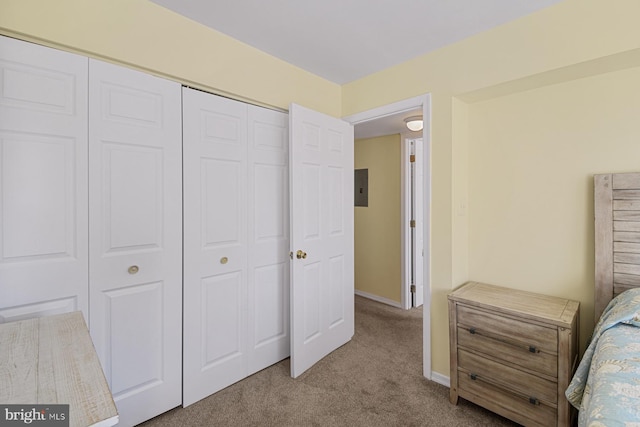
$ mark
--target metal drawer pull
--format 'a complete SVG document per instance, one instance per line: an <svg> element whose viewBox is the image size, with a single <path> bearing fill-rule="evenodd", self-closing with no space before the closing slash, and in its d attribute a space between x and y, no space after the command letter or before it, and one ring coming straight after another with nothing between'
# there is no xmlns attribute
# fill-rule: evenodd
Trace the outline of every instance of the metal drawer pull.
<svg viewBox="0 0 640 427"><path fill-rule="evenodd" d="M128 273L134 275L132 274L136 274L139 270L139 267L137 265L133 265L128 268Z"/></svg>
<svg viewBox="0 0 640 427"><path fill-rule="evenodd" d="M541 404L540 400L532 396L528 396L517 390L509 386L498 381L494 380L490 378L480 376L476 373L469 372L469 378L474 381L477 381L485 383L504 391L515 395L533 405L539 406Z"/></svg>
<svg viewBox="0 0 640 427"><path fill-rule="evenodd" d="M501 342L508 345L518 348L523 349L523 348L527 350L531 353L540 353L540 349L534 346L511 341L506 339L501 338L493 334L487 333L483 333L479 331L474 327L469 327L468 330L470 334L484 336L490 339Z"/></svg>

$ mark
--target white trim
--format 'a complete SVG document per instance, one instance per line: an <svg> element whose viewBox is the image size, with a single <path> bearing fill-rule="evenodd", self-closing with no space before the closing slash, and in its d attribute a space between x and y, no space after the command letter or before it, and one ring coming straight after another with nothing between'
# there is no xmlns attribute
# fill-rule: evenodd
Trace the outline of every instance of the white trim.
<svg viewBox="0 0 640 427"><path fill-rule="evenodd" d="M343 117L342 119L354 125L359 123L381 118L406 111L410 111L423 106L426 100L429 99L428 103L430 104L430 94L423 95L407 99L355 114Z"/></svg>
<svg viewBox="0 0 640 427"><path fill-rule="evenodd" d="M432 379L431 350L431 260L432 255L431 244L431 196L432 192L431 165L431 98L430 94L424 95L422 105L424 122L423 137L423 209L423 248L427 254L423 258L423 280L424 284L423 303L423 375L428 379Z"/></svg>
<svg viewBox="0 0 640 427"><path fill-rule="evenodd" d="M432 376L431 365L431 279L430 275L431 255L431 186L431 95L428 93L418 96L344 117L342 118L353 125L397 113L416 109L421 107L423 111L424 125L423 133L424 197L423 201L424 205L423 213L424 217L424 246L427 253L424 258L424 289L423 312L423 376L430 380Z"/></svg>
<svg viewBox="0 0 640 427"><path fill-rule="evenodd" d="M432 372L431 375L431 379L432 381L450 388L450 377L441 374L436 372Z"/></svg>
<svg viewBox="0 0 640 427"><path fill-rule="evenodd" d="M402 305L396 301L383 297L369 293L363 291L355 290L355 295L356 295L388 305L399 308L402 308Z"/></svg>

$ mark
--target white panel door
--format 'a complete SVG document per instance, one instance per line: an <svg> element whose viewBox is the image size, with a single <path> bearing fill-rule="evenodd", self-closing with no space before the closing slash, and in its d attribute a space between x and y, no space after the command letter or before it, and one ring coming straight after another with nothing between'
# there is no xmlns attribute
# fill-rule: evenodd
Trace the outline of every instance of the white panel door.
<svg viewBox="0 0 640 427"><path fill-rule="evenodd" d="M184 88L183 92L184 222L184 372L183 406L189 405L245 377L247 370L247 145L247 104Z"/></svg>
<svg viewBox="0 0 640 427"><path fill-rule="evenodd" d="M290 128L291 248L294 257L291 263L291 303L292 321L291 344L291 375L295 378L332 351L349 341L354 333L354 327L353 182L353 127L347 122L292 104L290 108Z"/></svg>
<svg viewBox="0 0 640 427"><path fill-rule="evenodd" d="M181 85L132 70L90 59L89 151L90 223L90 330L119 412L121 425L134 425L179 405L181 400L182 247L181 172Z"/></svg>
<svg viewBox="0 0 640 427"><path fill-rule="evenodd" d="M87 202L87 58L5 37L0 37L0 323L40 316L78 310L88 319Z"/></svg>
<svg viewBox="0 0 640 427"><path fill-rule="evenodd" d="M248 230L248 374L252 374L290 356L289 295L289 203L288 152L288 114L249 105L248 113Z"/></svg>

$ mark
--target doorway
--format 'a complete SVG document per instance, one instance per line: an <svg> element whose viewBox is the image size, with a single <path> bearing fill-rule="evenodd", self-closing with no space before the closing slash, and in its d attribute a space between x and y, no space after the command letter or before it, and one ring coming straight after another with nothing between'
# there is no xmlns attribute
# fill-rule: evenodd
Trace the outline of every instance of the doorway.
<svg viewBox="0 0 640 427"><path fill-rule="evenodd" d="M408 115L417 109L422 113L424 124L422 135L422 152L420 156L424 167L420 184L422 185L421 193L423 197L420 207L422 211L421 221L424 226L418 236L423 239L424 255L421 260L423 283L423 374L427 379L431 379L431 358L430 343L431 339L430 326L430 302L431 298L430 289L430 203L431 197L430 142L431 105L430 94L427 94L401 101L342 118L346 121L354 125L380 123L389 117L403 114Z"/></svg>

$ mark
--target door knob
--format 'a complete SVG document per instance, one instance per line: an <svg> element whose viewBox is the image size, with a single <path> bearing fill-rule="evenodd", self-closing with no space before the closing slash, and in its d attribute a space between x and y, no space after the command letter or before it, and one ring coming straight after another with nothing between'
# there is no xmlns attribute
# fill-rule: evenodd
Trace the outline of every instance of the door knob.
<svg viewBox="0 0 640 427"><path fill-rule="evenodd" d="M302 251L303 250L298 250L296 253L297 260L298 259L306 259L307 255L307 253Z"/></svg>

